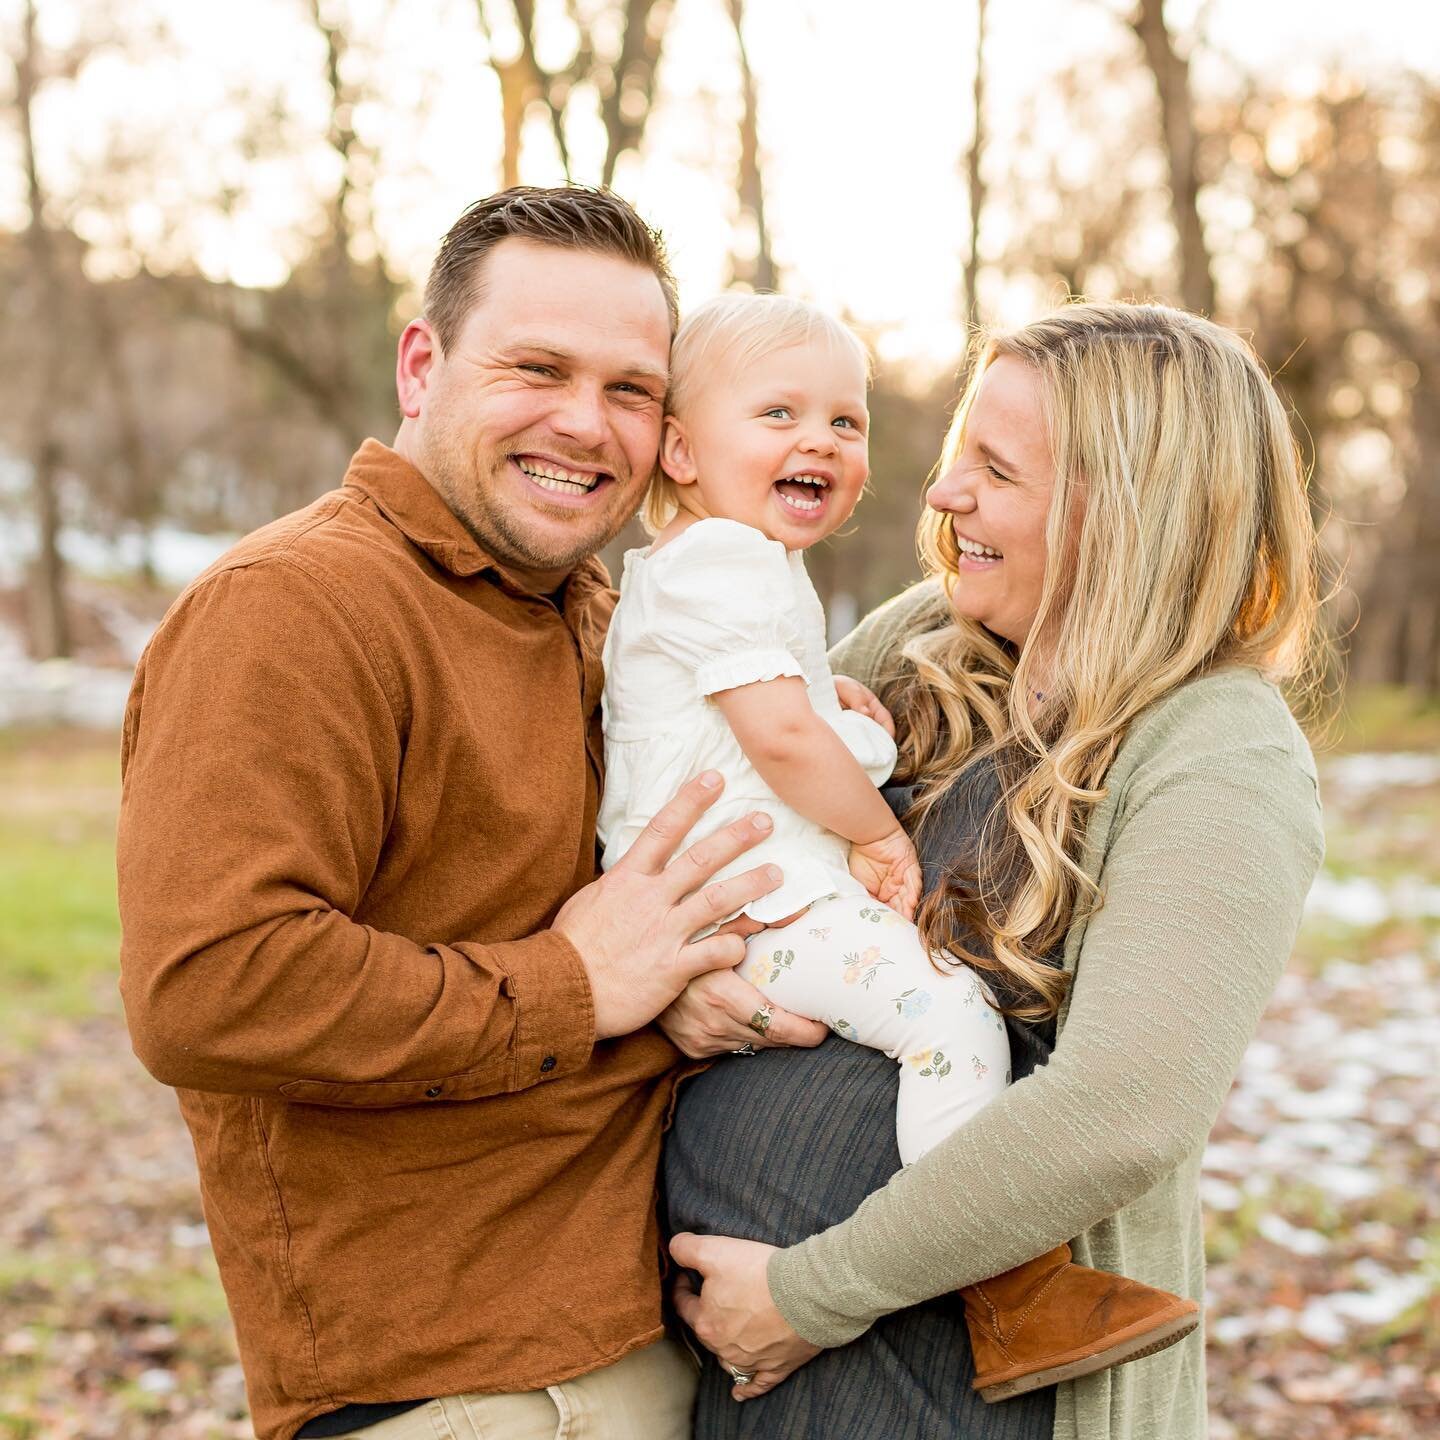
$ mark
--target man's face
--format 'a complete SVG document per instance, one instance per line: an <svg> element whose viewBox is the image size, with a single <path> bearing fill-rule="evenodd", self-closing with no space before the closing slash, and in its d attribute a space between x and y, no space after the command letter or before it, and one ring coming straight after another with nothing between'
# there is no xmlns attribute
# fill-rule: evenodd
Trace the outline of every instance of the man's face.
<svg viewBox="0 0 1440 1440"><path fill-rule="evenodd" d="M407 418L396 446L422 472L490 556L540 591L554 589L577 563L612 539L636 510L657 460L671 335L666 301L658 279L648 268L614 257L511 238L501 242L485 257L481 297L444 355L421 322L411 327L401 345L399 394ZM407 343L418 330L420 339L407 355Z"/></svg>

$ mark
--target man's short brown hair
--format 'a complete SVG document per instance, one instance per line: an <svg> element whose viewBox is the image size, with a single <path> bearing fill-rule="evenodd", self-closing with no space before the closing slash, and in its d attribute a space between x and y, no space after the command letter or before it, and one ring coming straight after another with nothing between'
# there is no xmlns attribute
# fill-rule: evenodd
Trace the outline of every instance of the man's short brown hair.
<svg viewBox="0 0 1440 1440"><path fill-rule="evenodd" d="M650 227L627 202L609 190L576 185L549 188L516 186L474 202L462 213L442 242L424 289L424 313L445 351L449 349L483 290L483 259L504 238L521 238L558 247L614 255L651 269L664 292L673 336L678 324L678 298L661 235Z"/></svg>

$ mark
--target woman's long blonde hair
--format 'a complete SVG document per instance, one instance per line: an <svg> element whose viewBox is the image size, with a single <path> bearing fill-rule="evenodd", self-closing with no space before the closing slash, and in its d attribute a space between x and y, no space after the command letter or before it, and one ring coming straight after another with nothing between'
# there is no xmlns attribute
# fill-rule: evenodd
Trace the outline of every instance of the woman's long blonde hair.
<svg viewBox="0 0 1440 1440"><path fill-rule="evenodd" d="M1128 729L1140 712L1190 679L1225 666L1248 666L1276 679L1311 675L1317 630L1316 538L1300 455L1284 408L1256 356L1236 334L1193 314L1161 305L1078 302L1014 331L982 337L944 448L941 474L963 449L967 417L988 365L1005 356L1032 366L1039 379L1056 480L1047 525L1048 556L1039 609L1023 653L971 620L957 618L903 646L899 672L883 690L902 727L900 777L922 782L908 822L919 829L959 773L982 756L994 758L1003 798L985 821L973 853L956 864L918 916L926 941L996 975L1007 1011L1032 1019L1056 1014L1067 978L1044 959L1096 892L1078 863L1086 821L1105 793L1105 776ZM918 529L922 564L952 592L959 553L950 515L928 510Z"/></svg>

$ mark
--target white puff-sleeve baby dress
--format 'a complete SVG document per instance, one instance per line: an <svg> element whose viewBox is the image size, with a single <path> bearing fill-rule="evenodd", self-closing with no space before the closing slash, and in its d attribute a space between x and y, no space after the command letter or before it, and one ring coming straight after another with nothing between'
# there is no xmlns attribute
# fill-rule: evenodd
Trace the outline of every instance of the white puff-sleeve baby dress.
<svg viewBox="0 0 1440 1440"><path fill-rule="evenodd" d="M836 731L876 785L888 778L897 759L894 741L878 723L839 704L826 654L824 613L800 555L751 527L724 518L699 520L656 552L646 549L626 553L620 595L606 641L603 710L607 773L599 819L604 869L614 866L648 822L683 783L709 768L725 775L725 790L676 852L751 811L765 811L775 822L772 834L714 877L739 874L767 861L781 866L785 878L781 888L743 907L746 914L768 924L828 895L866 893L847 871L849 843L785 806L755 771L711 697L720 691L780 677L804 678L813 709Z"/></svg>

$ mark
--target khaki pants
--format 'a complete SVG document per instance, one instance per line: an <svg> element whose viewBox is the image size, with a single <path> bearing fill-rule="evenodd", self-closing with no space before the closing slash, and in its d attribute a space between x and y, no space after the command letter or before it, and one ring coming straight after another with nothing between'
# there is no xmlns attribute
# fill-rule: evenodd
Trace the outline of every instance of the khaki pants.
<svg viewBox="0 0 1440 1440"><path fill-rule="evenodd" d="M409 1412L349 1433L337 1440L690 1440L692 1411L697 1382L695 1363L681 1345L667 1338L627 1355L612 1365L538 1391L501 1395L466 1394L436 1399Z"/></svg>

